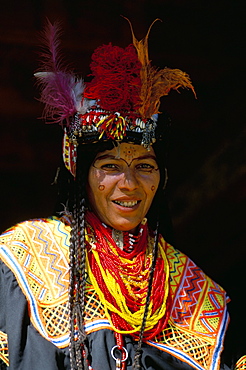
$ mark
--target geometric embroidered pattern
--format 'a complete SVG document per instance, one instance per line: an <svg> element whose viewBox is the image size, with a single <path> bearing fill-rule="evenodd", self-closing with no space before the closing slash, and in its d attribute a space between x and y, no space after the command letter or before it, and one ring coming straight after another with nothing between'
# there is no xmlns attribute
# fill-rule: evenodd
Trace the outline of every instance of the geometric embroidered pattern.
<svg viewBox="0 0 246 370"><path fill-rule="evenodd" d="M47 333L52 337L58 337L63 335L68 331L69 325L69 311L68 302L58 305L54 306L43 307L42 315L44 320ZM91 285L87 285L86 290L86 296L85 319L85 324L91 323L95 320L105 319L105 315L103 306L99 299L97 294Z"/></svg>
<svg viewBox="0 0 246 370"><path fill-rule="evenodd" d="M171 246L167 245L166 253L170 264L170 272L171 278L170 285L172 297L172 310L170 315L169 326L158 336L157 341L166 345L175 350L175 355L179 358L179 351L183 352L186 356L185 358L191 365L193 361L203 369L214 368L218 368L219 364L219 355L222 349L223 339L228 322L228 315L225 306L228 299L223 289L203 273L191 260Z"/></svg>
<svg viewBox="0 0 246 370"><path fill-rule="evenodd" d="M155 338L154 342L173 348L176 352L180 351L184 353L190 357L191 361L196 363L203 368L208 369L210 362L212 349L211 342L207 341L203 337L199 337L195 336L191 333L181 328L174 324L169 321L169 325ZM153 342L149 343L156 346Z"/></svg>
<svg viewBox="0 0 246 370"><path fill-rule="evenodd" d="M171 315L172 320L181 326L190 330L194 330L198 333L213 337L217 336L218 329L222 322L225 302L226 299L224 290L217 284L205 275L202 270L195 265L194 262L189 259L180 252L167 245L167 249L166 251L169 262L171 263L170 274L172 276L171 287L173 301L173 305Z"/></svg>
<svg viewBox="0 0 246 370"><path fill-rule="evenodd" d="M87 285L86 292L86 298L85 317L85 322L86 324L100 319L105 319L105 311L103 306L99 299L99 298L92 285Z"/></svg>
<svg viewBox="0 0 246 370"><path fill-rule="evenodd" d="M62 348L68 345L69 341L68 328L68 309L67 304L68 298L69 276L69 247L70 227L54 217L55 218L30 220L17 225L6 232L0 237L0 242L2 246L0 250L3 260L6 264L13 272L21 288L29 303L31 320L36 329L47 339Z"/></svg>
<svg viewBox="0 0 246 370"><path fill-rule="evenodd" d="M54 307L49 306L43 309L42 313L47 333L52 337L58 337L64 335L64 334L68 329L69 317L69 313L68 302L61 304Z"/></svg>
<svg viewBox="0 0 246 370"><path fill-rule="evenodd" d="M0 358L8 367L9 363L8 346L7 339L7 335L1 331L0 332Z"/></svg>
<svg viewBox="0 0 246 370"><path fill-rule="evenodd" d="M44 304L53 303L62 296L62 294L67 292L67 288L69 283L69 270L68 261L69 239L68 233L65 229L64 224L53 217L47 221L43 219L26 222L22 223L20 227L9 229L7 233L1 238L2 243L9 246L13 254L23 268L30 287L37 301Z"/></svg>
<svg viewBox="0 0 246 370"><path fill-rule="evenodd" d="M7 266L13 271L19 284L29 303L31 320L33 324L40 334L60 348L66 347L69 343L69 318L68 299L69 277L69 248L70 226L54 216L48 219L39 219L24 222L9 230L0 237L1 248L0 253ZM220 354L223 344L223 338L228 320L226 305L227 298L223 289L209 278L186 256L161 239L160 246L166 255L170 271L170 295L172 306L168 323L165 329L153 340L147 343L166 352L200 370L218 370ZM104 307L89 280L86 285L85 328L88 333L105 328L112 329L105 315ZM0 348L1 358L7 358L6 340L1 337ZM236 370L245 370L243 365Z"/></svg>
<svg viewBox="0 0 246 370"><path fill-rule="evenodd" d="M244 356L242 356L237 362L234 368L234 370L245 370L246 368L246 355Z"/></svg>
<svg viewBox="0 0 246 370"><path fill-rule="evenodd" d="M46 330L49 336L55 338L64 335L64 333L68 332L69 324L69 311L68 302L54 306L42 307L42 315ZM91 285L86 287L86 296L85 319L85 324L88 324L96 320L105 319L105 315L103 307L101 303L98 298L98 296Z"/></svg>

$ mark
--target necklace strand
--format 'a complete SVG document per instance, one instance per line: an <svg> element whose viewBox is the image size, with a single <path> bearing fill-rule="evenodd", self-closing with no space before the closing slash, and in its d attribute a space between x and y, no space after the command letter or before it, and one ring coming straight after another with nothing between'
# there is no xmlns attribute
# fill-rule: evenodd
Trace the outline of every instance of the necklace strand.
<svg viewBox="0 0 246 370"><path fill-rule="evenodd" d="M147 224L142 225L142 234L138 241L131 252L127 252L118 248L114 239L113 240L111 229L103 225L92 212L88 212L86 216L87 224L86 230L87 258L87 267L90 279L105 309L105 313L114 330L118 333L129 334L137 338L141 327L141 322L143 317L148 287L148 280L153 257L152 253L153 236L149 235ZM152 292L146 322L146 329L144 334L144 338L153 338L165 326L167 319L167 305L169 305L168 294L169 268L167 260L163 249L159 241L159 250L154 273Z"/></svg>

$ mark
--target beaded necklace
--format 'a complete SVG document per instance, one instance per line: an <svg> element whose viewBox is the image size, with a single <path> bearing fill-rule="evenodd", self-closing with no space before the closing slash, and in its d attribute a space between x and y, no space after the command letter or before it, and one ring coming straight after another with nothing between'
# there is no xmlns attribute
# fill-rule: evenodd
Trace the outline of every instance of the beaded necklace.
<svg viewBox="0 0 246 370"><path fill-rule="evenodd" d="M141 224L139 236L132 251L122 249L118 247L112 235L112 230L101 222L92 212L87 212L86 217L86 232L85 236L87 251L86 266L89 277L104 307L106 316L115 332L123 334L130 334L137 339L140 331L145 308L148 285L149 275L153 257L152 252L154 240L153 235L149 230L145 219ZM153 338L165 327L168 317L168 311L167 307L169 303L168 295L169 291L169 266L163 249L159 242L158 254L156 262L149 307L145 326L144 339L147 340Z"/></svg>

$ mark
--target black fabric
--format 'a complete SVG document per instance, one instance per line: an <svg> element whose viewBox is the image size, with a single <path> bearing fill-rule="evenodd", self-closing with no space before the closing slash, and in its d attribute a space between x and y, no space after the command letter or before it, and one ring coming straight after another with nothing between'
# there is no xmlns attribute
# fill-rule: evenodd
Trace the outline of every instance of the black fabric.
<svg viewBox="0 0 246 370"><path fill-rule="evenodd" d="M111 349L115 344L114 334L112 331L105 329L98 332L92 333L89 336L89 350L91 354L92 359L91 363L93 370L115 370L115 361L111 355ZM191 366L158 349L147 344L143 343L142 349L143 351L141 359L142 366L142 370L180 370L189 370L193 369ZM128 353L128 357L126 369L128 370L132 370L133 360L134 362L134 356L137 345L131 337L125 337L125 347ZM98 345L94 344L98 343Z"/></svg>
<svg viewBox="0 0 246 370"><path fill-rule="evenodd" d="M7 370L8 368L4 362L0 359L0 370Z"/></svg>

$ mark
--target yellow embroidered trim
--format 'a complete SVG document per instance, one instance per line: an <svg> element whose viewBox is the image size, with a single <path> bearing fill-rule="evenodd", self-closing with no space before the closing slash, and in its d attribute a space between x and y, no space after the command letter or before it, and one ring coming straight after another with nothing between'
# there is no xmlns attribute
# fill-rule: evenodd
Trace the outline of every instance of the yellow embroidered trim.
<svg viewBox="0 0 246 370"><path fill-rule="evenodd" d="M69 252L68 245L69 241L68 234L69 228L55 218L47 220L38 220L25 222L14 228L0 238L1 242L8 246L22 267L28 281L30 287L36 299L43 305L52 305L59 304L66 299L67 291L69 284L69 267L68 260ZM16 276L18 281L20 277Z"/></svg>
<svg viewBox="0 0 246 370"><path fill-rule="evenodd" d="M0 358L8 367L9 365L9 358L8 349L7 334L6 334L1 331L0 332Z"/></svg>
<svg viewBox="0 0 246 370"><path fill-rule="evenodd" d="M234 370L245 370L246 368L246 355L245 355L241 357L237 362L234 368Z"/></svg>
<svg viewBox="0 0 246 370"><path fill-rule="evenodd" d="M174 349L177 356L179 351L186 354L186 357L180 356L180 360L184 361L187 356L195 360L199 366L201 366L205 369L209 369L209 367L213 353L213 348L214 340L210 338L206 338L203 336L194 335L193 331L186 330L177 326L170 318L167 327L152 341L149 343L153 346L161 349L159 345L165 345L165 350L169 352L167 348ZM173 354L173 352L171 349L170 353Z"/></svg>

